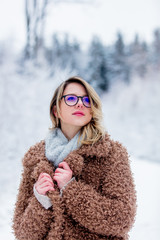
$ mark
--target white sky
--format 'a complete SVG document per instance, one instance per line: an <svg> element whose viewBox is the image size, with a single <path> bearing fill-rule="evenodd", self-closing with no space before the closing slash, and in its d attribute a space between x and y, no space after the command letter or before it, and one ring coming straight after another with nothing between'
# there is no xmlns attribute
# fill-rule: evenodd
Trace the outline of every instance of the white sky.
<svg viewBox="0 0 160 240"><path fill-rule="evenodd" d="M115 40L115 33L119 30L123 33L126 41L130 41L133 39L135 32L138 32L141 38L151 42L153 29L160 27L160 0L97 0L95 4L90 5L70 4L64 4L50 5L48 12L49 16L46 20L46 35L49 40L52 33L56 32L60 33L67 32L76 37L80 41L86 43L90 40L93 34L99 35L106 44L108 44ZM24 0L13 0L15 1L7 0L1 0L0 5L0 41L8 39L12 40L13 39L17 46L23 45L25 41L25 28L24 5Z"/></svg>

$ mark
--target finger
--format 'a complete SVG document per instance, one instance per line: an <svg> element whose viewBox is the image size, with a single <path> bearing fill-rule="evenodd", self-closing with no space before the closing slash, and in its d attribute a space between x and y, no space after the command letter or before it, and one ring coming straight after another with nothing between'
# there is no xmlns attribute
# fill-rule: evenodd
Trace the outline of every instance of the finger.
<svg viewBox="0 0 160 240"><path fill-rule="evenodd" d="M38 185L39 187L50 186L54 187L54 184L49 182L44 182Z"/></svg>
<svg viewBox="0 0 160 240"><path fill-rule="evenodd" d="M44 182L48 182L52 184L53 184L53 180L50 178L45 177L43 178L42 178L39 180L38 181L39 184L46 183Z"/></svg>
<svg viewBox="0 0 160 240"><path fill-rule="evenodd" d="M60 173L55 173L55 175L53 176L61 177L63 175ZM54 178L55 177L53 177L53 178Z"/></svg>
<svg viewBox="0 0 160 240"><path fill-rule="evenodd" d="M52 178L50 176L50 178L46 176L45 176L39 180L41 181L39 182L44 182L48 181L49 182L53 182Z"/></svg>
<svg viewBox="0 0 160 240"><path fill-rule="evenodd" d="M44 193L42 194L47 194L45 193L51 190L55 191L55 189L54 188L47 186L49 187L42 188L44 189L40 191Z"/></svg>
<svg viewBox="0 0 160 240"><path fill-rule="evenodd" d="M59 181L61 179L60 176L54 176L53 178L55 181Z"/></svg>
<svg viewBox="0 0 160 240"><path fill-rule="evenodd" d="M41 172L38 178L38 180L40 180L42 176L43 172L42 174Z"/></svg>
<svg viewBox="0 0 160 240"><path fill-rule="evenodd" d="M46 178L52 179L50 175L46 173L43 173L41 176L41 178L47 177Z"/></svg>
<svg viewBox="0 0 160 240"><path fill-rule="evenodd" d="M49 177L51 178L45 177L41 179L43 182L48 182L53 183L53 181L51 177Z"/></svg>
<svg viewBox="0 0 160 240"><path fill-rule="evenodd" d="M61 168L57 168L55 172L56 173L63 173L67 170L65 170Z"/></svg>
<svg viewBox="0 0 160 240"><path fill-rule="evenodd" d="M39 176L38 180L39 180L45 177L49 178L51 180L52 179L49 174L45 173L41 173Z"/></svg>
<svg viewBox="0 0 160 240"><path fill-rule="evenodd" d="M61 167L66 170L71 170L68 164L64 161L62 162L57 166Z"/></svg>
<svg viewBox="0 0 160 240"><path fill-rule="evenodd" d="M50 187L54 188L54 186L50 184L43 184L38 187L41 189L42 189L46 187Z"/></svg>
<svg viewBox="0 0 160 240"><path fill-rule="evenodd" d="M36 187L40 189L46 186L49 186L54 187L54 184L48 183L43 183L41 184L36 184Z"/></svg>

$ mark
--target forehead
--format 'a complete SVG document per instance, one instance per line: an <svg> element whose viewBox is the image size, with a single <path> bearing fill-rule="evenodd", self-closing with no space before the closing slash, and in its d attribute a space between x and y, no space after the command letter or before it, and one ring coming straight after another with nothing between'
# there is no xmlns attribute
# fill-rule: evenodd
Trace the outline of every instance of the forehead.
<svg viewBox="0 0 160 240"><path fill-rule="evenodd" d="M87 93L84 87L84 86L79 83L69 83L65 89L63 94L65 95L68 94L82 95L86 95Z"/></svg>

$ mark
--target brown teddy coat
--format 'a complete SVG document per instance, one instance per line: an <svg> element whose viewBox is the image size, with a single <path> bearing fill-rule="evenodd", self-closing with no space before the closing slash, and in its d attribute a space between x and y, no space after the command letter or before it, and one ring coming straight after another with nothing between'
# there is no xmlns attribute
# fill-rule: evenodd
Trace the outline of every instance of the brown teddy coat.
<svg viewBox="0 0 160 240"><path fill-rule="evenodd" d="M52 163L48 161L45 155L45 142L43 141L30 148L28 152L24 155L23 164L24 168L13 220L13 227L15 235L18 240L100 240L104 239L109 240L124 240L128 239L128 233L134 222L136 211L136 195L135 188L127 152L121 144L110 139L107 133L103 139L92 145L82 145L79 149L72 152L64 159L69 165L76 179L69 183L63 192L63 196L60 197L58 186L55 191L47 192L52 202L53 206L47 210L38 202L33 192L33 185L37 180L41 172L46 172L52 176L54 171L54 167Z"/></svg>

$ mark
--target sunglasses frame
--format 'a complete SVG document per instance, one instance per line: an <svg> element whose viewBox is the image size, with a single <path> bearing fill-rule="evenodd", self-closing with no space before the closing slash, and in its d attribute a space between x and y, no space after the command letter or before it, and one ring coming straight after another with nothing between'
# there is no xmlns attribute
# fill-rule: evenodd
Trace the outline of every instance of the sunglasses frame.
<svg viewBox="0 0 160 240"><path fill-rule="evenodd" d="M68 95L64 95L60 98L62 99L63 97L66 104L67 105L71 107L76 105L79 101L79 98L81 98L81 100L84 106L88 108L91 108L91 106L89 107L84 104L83 99L84 97L88 97L89 99L88 95L83 96L79 96L72 94L66 94ZM77 97L77 100L75 104L73 105L68 105L65 98L67 96L73 96Z"/></svg>

